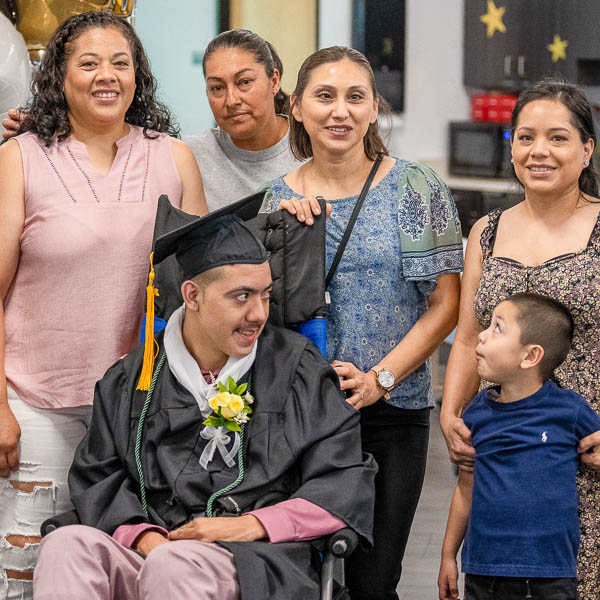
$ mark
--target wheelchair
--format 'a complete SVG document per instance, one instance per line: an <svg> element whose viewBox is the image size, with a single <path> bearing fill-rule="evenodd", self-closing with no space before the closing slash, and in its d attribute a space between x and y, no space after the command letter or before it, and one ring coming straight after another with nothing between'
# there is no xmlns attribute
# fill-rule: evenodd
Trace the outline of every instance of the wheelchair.
<svg viewBox="0 0 600 600"><path fill-rule="evenodd" d="M273 282L269 319L280 325L300 331L303 323L319 320L324 324L325 300L325 204L321 202L321 216L316 217L314 225L309 227L299 223L295 217L284 211L268 214L260 214L246 222L263 243L269 255ZM343 559L351 554L358 544L357 534L347 527L312 543L321 553L321 585L320 600L349 600L348 590L343 586ZM181 278L178 265L172 256L156 266L156 286L161 292L156 301L156 314L159 322L166 322L171 315L181 304L180 288ZM173 211L166 196L161 196L158 205L154 240L164 233L175 229L196 218L179 211ZM46 520L40 528L43 537L59 527L81 523L77 514L72 510ZM249 217L258 213L264 195L260 193L254 195L248 205ZM321 349L324 353L323 334L320 339L315 340Z"/></svg>

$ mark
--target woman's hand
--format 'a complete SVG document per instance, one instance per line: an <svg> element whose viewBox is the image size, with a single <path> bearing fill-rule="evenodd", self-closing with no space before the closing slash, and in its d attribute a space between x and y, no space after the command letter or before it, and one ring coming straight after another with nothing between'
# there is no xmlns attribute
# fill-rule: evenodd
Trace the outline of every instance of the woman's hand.
<svg viewBox="0 0 600 600"><path fill-rule="evenodd" d="M589 467L596 471L600 471L600 431L596 432L583 438L579 441L578 451L581 455L581 461Z"/></svg>
<svg viewBox="0 0 600 600"><path fill-rule="evenodd" d="M470 430L465 425L462 419L456 416L446 417L441 416L440 421L442 431L448 448L451 461L459 466L466 471L472 471L475 455L475 451L470 442L471 438Z"/></svg>
<svg viewBox="0 0 600 600"><path fill-rule="evenodd" d="M373 404L379 400L385 392L378 384L374 373L370 371L365 373L360 370L352 363L335 360L330 364L334 369L340 378L340 387L342 391L351 390L352 394L347 400L356 410Z"/></svg>
<svg viewBox="0 0 600 600"><path fill-rule="evenodd" d="M21 430L17 420L7 404L4 404L0 406L0 477L8 478L11 472L18 470L19 462L18 444L21 434Z"/></svg>
<svg viewBox="0 0 600 600"><path fill-rule="evenodd" d="M300 199L294 197L288 200L282 200L279 204L277 210L285 210L291 214L296 215L297 219L309 226L314 223L313 215L321 215L321 209L317 197L311 196L307 196ZM331 213L332 205L326 202L326 218L328 218Z"/></svg>
<svg viewBox="0 0 600 600"><path fill-rule="evenodd" d="M8 117L2 121L2 125L6 131L2 133L2 138L9 139L15 135L16 135L21 123L25 117L24 113L22 113L17 109L10 109L8 112Z"/></svg>

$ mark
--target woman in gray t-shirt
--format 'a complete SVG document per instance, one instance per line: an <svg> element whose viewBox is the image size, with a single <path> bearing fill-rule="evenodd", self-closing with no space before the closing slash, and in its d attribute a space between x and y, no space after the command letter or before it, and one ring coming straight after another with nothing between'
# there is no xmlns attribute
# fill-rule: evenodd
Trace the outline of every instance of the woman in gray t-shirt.
<svg viewBox="0 0 600 600"><path fill-rule="evenodd" d="M263 183L292 171L301 164L291 153L289 145L287 111L289 104L288 96L280 89L280 80L283 70L281 60L271 44L249 30L232 30L221 33L208 44L203 60L203 67L209 104L218 126L198 136L190 136L183 139L193 151L201 171L208 208L212 211L257 191Z"/></svg>

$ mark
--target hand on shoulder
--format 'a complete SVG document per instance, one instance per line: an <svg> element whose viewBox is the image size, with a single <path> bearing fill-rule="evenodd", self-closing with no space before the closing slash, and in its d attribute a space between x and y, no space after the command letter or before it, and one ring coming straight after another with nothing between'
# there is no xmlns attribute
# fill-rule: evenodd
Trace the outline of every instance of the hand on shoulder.
<svg viewBox="0 0 600 600"><path fill-rule="evenodd" d="M277 210L284 210L297 217L298 221L302 222L309 226L314 223L313 215L321 215L321 209L316 196L306 196L302 198L298 198L294 197L288 200L281 200L278 206ZM332 208L331 203L326 203L326 219L330 216Z"/></svg>
<svg viewBox="0 0 600 600"><path fill-rule="evenodd" d="M25 117L25 113L23 113L15 108L9 110L7 118L2 121L2 125L5 130L1 136L5 139L9 139L16 135L21 123Z"/></svg>
<svg viewBox="0 0 600 600"><path fill-rule="evenodd" d="M578 447L578 451L581 455L581 461L589 467L596 471L600 471L600 430L581 439Z"/></svg>

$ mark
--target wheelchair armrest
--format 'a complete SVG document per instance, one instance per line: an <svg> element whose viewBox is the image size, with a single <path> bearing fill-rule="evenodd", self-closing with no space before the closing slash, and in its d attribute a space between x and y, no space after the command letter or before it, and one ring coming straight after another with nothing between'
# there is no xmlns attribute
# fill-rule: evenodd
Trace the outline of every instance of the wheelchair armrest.
<svg viewBox="0 0 600 600"><path fill-rule="evenodd" d="M44 536L50 533L56 529L63 526L70 525L79 524L80 520L75 510L73 508L72 510L56 515L44 521L41 526L41 535Z"/></svg>
<svg viewBox="0 0 600 600"><path fill-rule="evenodd" d="M334 565L336 559L348 557L355 549L358 543L358 536L351 528L344 528L334 533L326 540L323 550L323 559L321 571L321 587L320 600L332 600L334 595ZM342 586L341 591L345 590L346 594L342 597L347 598L347 590ZM343 580L343 569L342 571L342 582Z"/></svg>
<svg viewBox="0 0 600 600"><path fill-rule="evenodd" d="M332 534L327 542L326 550L338 558L344 558L349 556L355 549L358 543L358 536L351 528L344 528Z"/></svg>

